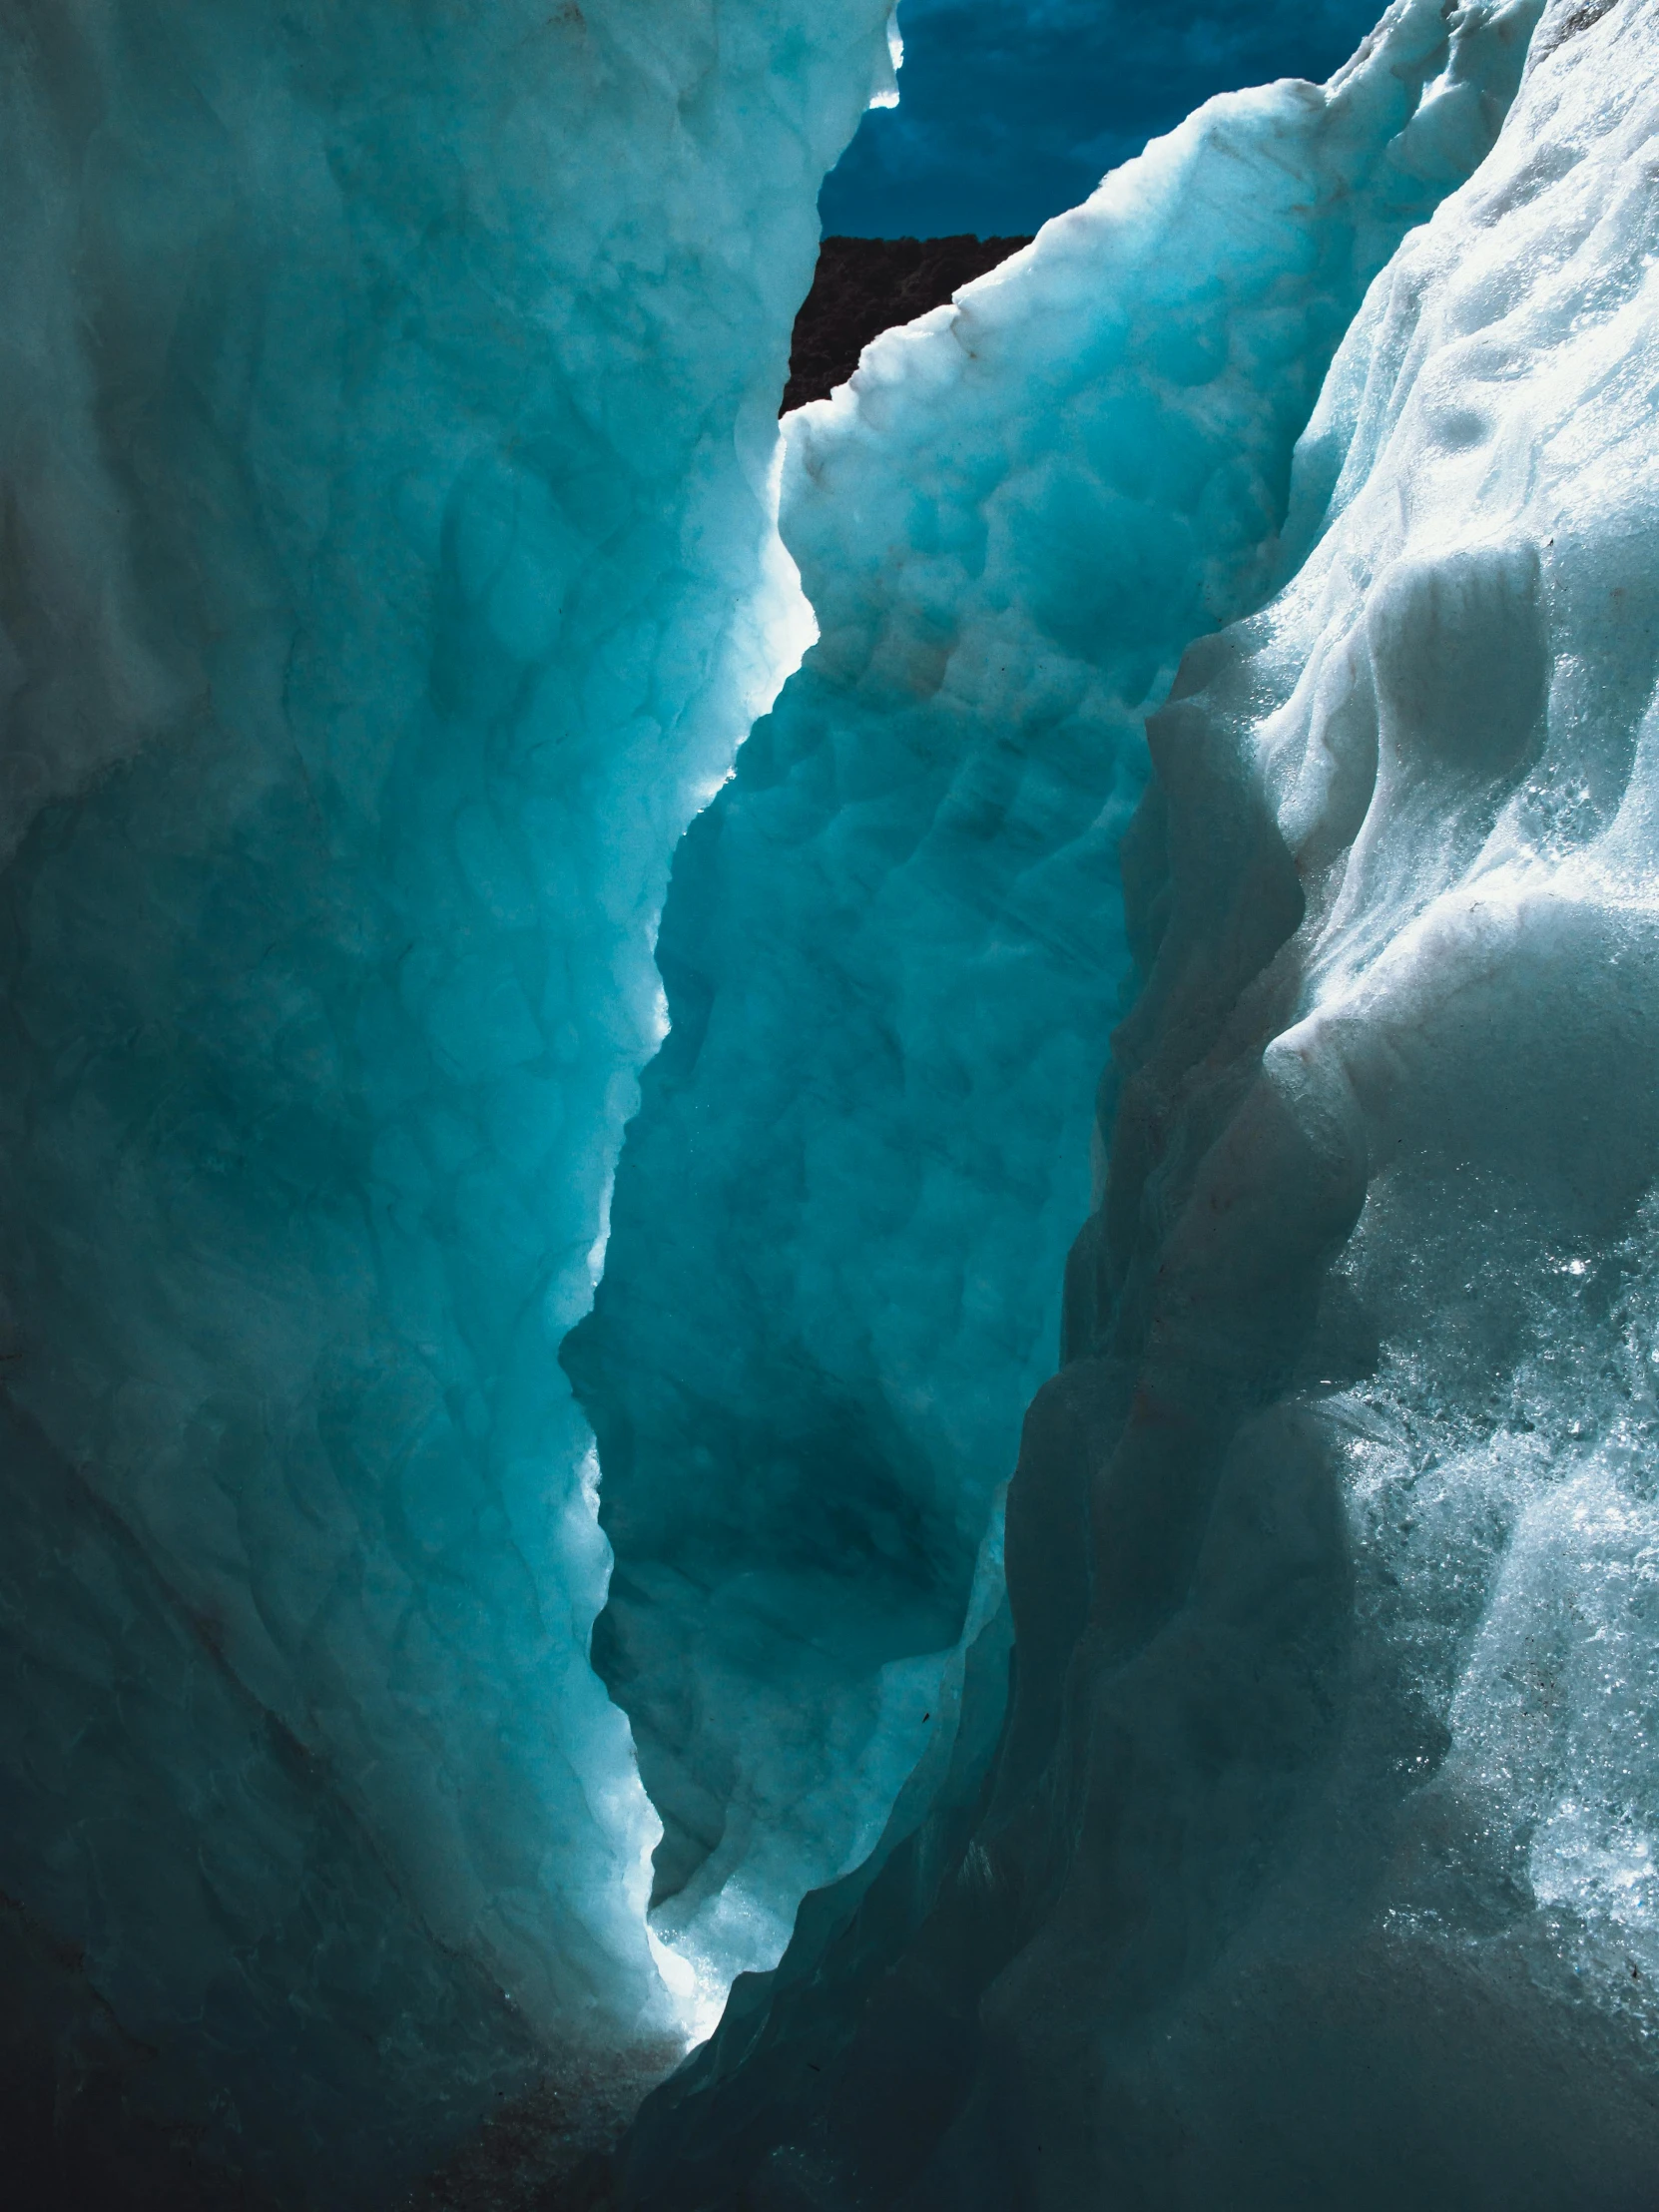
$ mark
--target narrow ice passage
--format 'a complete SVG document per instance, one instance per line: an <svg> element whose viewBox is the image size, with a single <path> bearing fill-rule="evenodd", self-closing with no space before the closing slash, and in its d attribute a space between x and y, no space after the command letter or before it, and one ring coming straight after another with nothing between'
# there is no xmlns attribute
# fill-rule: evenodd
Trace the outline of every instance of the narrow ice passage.
<svg viewBox="0 0 1659 2212"><path fill-rule="evenodd" d="M1007 1505L1005 1551L1015 1662L1005 1731L981 1729L885 1857L811 1901L777 1973L744 1986L711 2046L647 2103L615 2199L634 2212L759 2203L835 2212L1072 2212L1076 2209L1570 2212L1651 2204L1658 2165L1659 1484L1655 1207L1659 1194L1658 753L1659 317L1653 164L1659 129L1659 15L1642 0L1543 12L1517 99L1487 160L1391 258L1342 344L1295 459L1281 590L1257 613L1193 644L1149 733L1153 773L1129 842L1128 911L1147 980L1114 1042L1107 1177L1068 1270L1065 1365L1031 1405ZM1002 1655L983 1636L982 1704Z"/></svg>
<svg viewBox="0 0 1659 2212"><path fill-rule="evenodd" d="M665 2064L743 1982L714 2036L654 2098L604 2186L628 2212L1646 2212L1659 2164L1655 1415L1654 565L1659 35L1652 0L1395 0L1346 70L1214 101L949 306L875 342L849 388L775 423L824 173L894 74L886 0L10 0L0 23L0 2148L177 2176L296 2212L373 2212L523 2084Z"/></svg>
<svg viewBox="0 0 1659 2212"><path fill-rule="evenodd" d="M1536 4L1444 12L1437 0L1408 0L1328 88L1292 82L1216 100L948 307L873 343L849 387L786 420L782 525L822 636L679 852L657 948L673 1022L623 1149L604 1282L563 1356L600 1442L603 1522L617 1556L595 1662L632 1722L646 1784L668 1831L656 1858L657 1925L715 1985L779 1957L802 1896L860 1862L928 1741L993 1495L1013 1467L1024 1409L1057 1361L1064 1255L1088 1209L1093 1094L1131 982L1117 851L1146 775L1143 725L1192 637L1259 605L1276 577L1292 450L1365 288L1398 244L1487 154L1519 75Z"/></svg>

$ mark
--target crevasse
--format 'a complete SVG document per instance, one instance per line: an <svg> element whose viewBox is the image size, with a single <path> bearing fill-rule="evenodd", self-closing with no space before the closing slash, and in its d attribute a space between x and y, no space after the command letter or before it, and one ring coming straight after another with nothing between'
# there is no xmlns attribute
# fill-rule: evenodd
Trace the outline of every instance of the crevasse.
<svg viewBox="0 0 1659 2212"><path fill-rule="evenodd" d="M634 2212L1004 2212L1005 2207L1639 2212L1657 2169L1656 1108L1653 151L1659 41L1649 0L1396 0L1347 71L1214 104L953 306L877 343L836 399L774 427L821 176L895 62L881 7L749 0L521 7L22 0L0 14L0 2100L32 2096L59 2149L108 2129L113 2170L367 2212L519 2083L644 2065L712 2003L743 1964L719 2030L653 2098L600 2191ZM726 774L810 631L795 561L823 637Z"/></svg>
<svg viewBox="0 0 1659 2212"><path fill-rule="evenodd" d="M1294 445L1365 288L1400 241L1487 154L1519 75L1536 4L1446 10L1407 0L1328 88L1293 82L1215 100L953 304L872 343L850 385L788 420L781 521L822 635L678 855L658 948L673 1020L622 1158L604 1284L563 1355L601 1441L603 1521L618 1557L595 1660L632 1721L646 1785L664 1819L653 1920L715 1985L778 1959L802 1895L862 1861L929 1737L992 1496L1013 1465L1024 1407L1056 1363L1065 1250L1088 1208L1093 1091L1131 978L1117 850L1146 774L1142 723L1192 636L1259 605L1273 585Z"/></svg>
<svg viewBox="0 0 1659 2212"><path fill-rule="evenodd" d="M1517 99L1488 159L1391 258L1337 356L1295 463L1282 590L1261 612L1192 646L1149 731L1153 774L1125 853L1130 920L1146 980L1114 1043L1105 1188L1068 1271L1067 1364L1032 1403L1006 1509L1014 1689L1001 1742L966 1756L882 1867L810 1901L777 1974L741 1988L715 2042L645 2108L621 2195L644 2212L720 2201L968 2212L978 2207L1634 2207L1650 2200L1659 2126L1653 2066L1659 1691L1655 1670L1656 1076L1654 419L1659 363L1650 160L1659 115L1659 27L1639 0L1544 10Z"/></svg>

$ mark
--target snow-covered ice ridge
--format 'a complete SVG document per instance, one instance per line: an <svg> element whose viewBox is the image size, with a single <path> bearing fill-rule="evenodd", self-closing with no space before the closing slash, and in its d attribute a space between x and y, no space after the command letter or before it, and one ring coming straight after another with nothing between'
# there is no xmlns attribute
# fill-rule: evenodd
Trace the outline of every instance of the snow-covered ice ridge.
<svg viewBox="0 0 1659 2212"><path fill-rule="evenodd" d="M1398 244L1487 154L1518 81L1538 0L1446 12L1437 0L1403 0L1330 87L1291 82L1215 100L957 301L873 342L850 385L788 420L781 521L823 635L680 851L658 948L674 1023L623 1149L604 1283L565 1357L601 1442L603 1520L618 1557L596 1661L632 1719L646 1783L665 1820L656 1922L717 1983L778 1958L802 1894L862 1860L936 1721L938 1672L959 1629L991 1495L1012 1469L1025 1405L1056 1365L1065 1252L1089 1206L1093 1092L1131 977L1117 850L1146 775L1143 723L1192 637L1258 607L1274 587L1294 446L1365 289Z"/></svg>
<svg viewBox="0 0 1659 2212"><path fill-rule="evenodd" d="M642 1921L655 1823L626 1728L587 1664L609 1558L594 1519L590 1442L555 1356L592 1294L619 1136L662 1023L652 946L673 846L811 632L775 527L776 405L816 247L818 185L891 71L884 0L22 0L0 16L0 1274L7 1428L0 1456L0 1889L70 1979L71 2043L126 2053L124 2085L309 2200L353 2204L559 2046L599 2051L673 2023Z"/></svg>
<svg viewBox="0 0 1659 2212"><path fill-rule="evenodd" d="M1632 2208L1651 2203L1659 2150L1659 14L1644 0L1546 9L1518 98L1490 158L1391 259L1339 352L1296 460L1282 592L1260 613L1194 646L1150 731L1155 772L1126 852L1131 927L1147 980L1117 1039L1106 1190L1069 1270L1066 1368L1035 1399L1007 1506L1006 1560L1017 1656L1011 1717L994 1763L967 1766L876 1878L814 1902L775 1982L748 1987L728 2029L649 2109L633 2150L627 2202L657 2212L715 2201L953 2212L1029 2207Z"/></svg>

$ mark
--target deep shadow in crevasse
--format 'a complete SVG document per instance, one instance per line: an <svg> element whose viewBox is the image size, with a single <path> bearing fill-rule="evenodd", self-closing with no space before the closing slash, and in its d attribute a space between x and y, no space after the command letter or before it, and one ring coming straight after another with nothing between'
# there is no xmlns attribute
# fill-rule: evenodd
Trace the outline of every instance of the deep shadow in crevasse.
<svg viewBox="0 0 1659 2212"><path fill-rule="evenodd" d="M980 238L967 234L933 239L827 237L823 242L813 286L797 317L789 373L781 413L825 397L851 376L863 347L882 331L908 322L949 301L955 290L1031 242L1026 236Z"/></svg>

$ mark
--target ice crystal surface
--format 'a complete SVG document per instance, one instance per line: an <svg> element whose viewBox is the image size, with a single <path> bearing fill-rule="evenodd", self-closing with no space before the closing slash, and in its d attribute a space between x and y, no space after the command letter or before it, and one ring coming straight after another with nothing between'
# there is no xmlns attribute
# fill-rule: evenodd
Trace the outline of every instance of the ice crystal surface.
<svg viewBox="0 0 1659 2212"><path fill-rule="evenodd" d="M669 2023L641 1913L656 1829L621 1716L587 1664L609 1556L595 1523L592 1448L555 1354L593 1293L616 1146L663 1021L652 945L673 845L811 631L775 522L776 419L794 313L812 276L818 184L891 70L882 6L855 0L491 0L491 5L24 0L0 17L0 1256L8 1429L0 1655L0 1889L79 1961L88 2009L187 2079L222 2139L345 2201L547 2040L601 2048Z"/></svg>
<svg viewBox="0 0 1659 2212"><path fill-rule="evenodd" d="M595 1656L633 1723L646 1782L668 1828L657 1862L658 1925L723 1972L776 1960L802 1893L861 1859L928 1733L934 1675L960 1626L990 1496L1012 1469L1024 1406L1057 1362L1064 1253L1089 1205L1093 1095L1131 975L1118 850L1146 773L1143 722L1191 638L1260 604L1274 582L1294 446L1367 285L1400 241L1487 154L1518 78L1536 6L1468 9L1449 23L1437 0L1407 0L1330 87L1291 82L1217 100L955 301L874 342L848 387L789 418L781 519L823 635L680 851L658 948L673 1025L625 1148L597 1309L565 1353L601 1441L603 1518L619 1560Z"/></svg>

